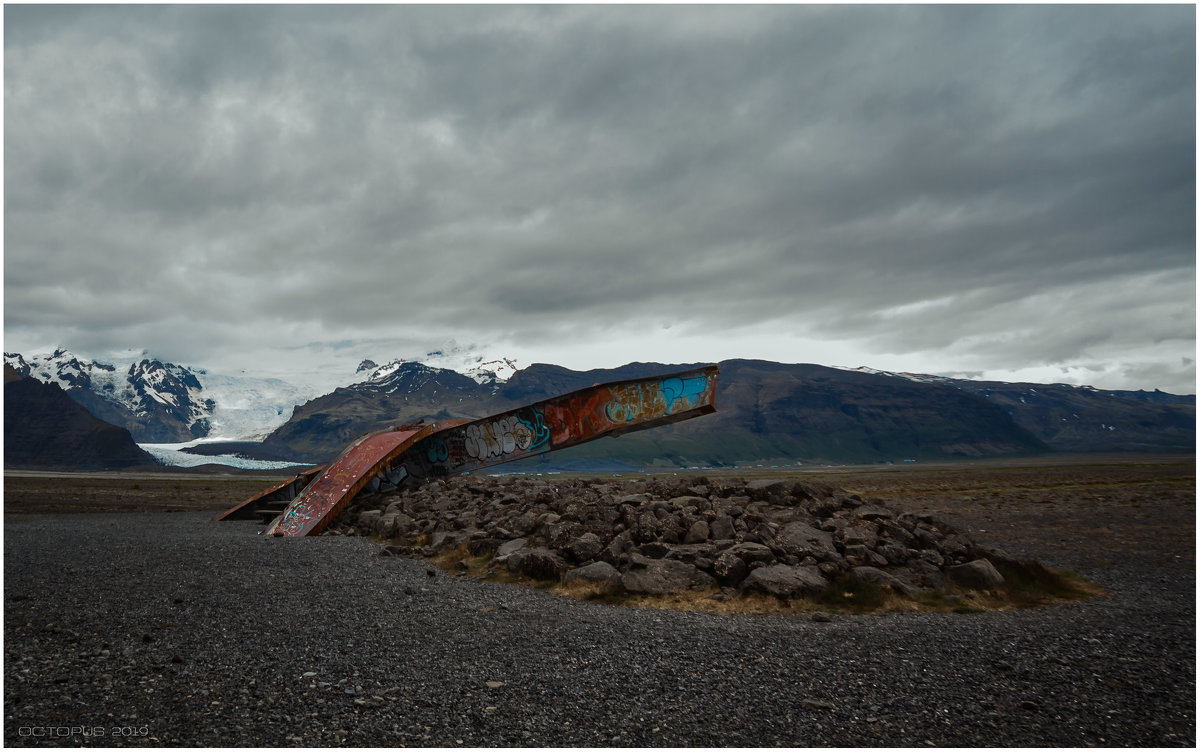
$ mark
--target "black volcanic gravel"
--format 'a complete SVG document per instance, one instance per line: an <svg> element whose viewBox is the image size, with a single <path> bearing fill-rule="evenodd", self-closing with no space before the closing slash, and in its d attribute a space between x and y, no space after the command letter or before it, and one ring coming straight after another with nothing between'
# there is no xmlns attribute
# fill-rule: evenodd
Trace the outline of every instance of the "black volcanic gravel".
<svg viewBox="0 0 1200 752"><path fill-rule="evenodd" d="M579 602L532 589L480 583L431 570L426 562L378 556L378 546L360 538L262 539L254 523L210 523L204 513L46 515L5 522L5 743L9 745L368 746L1195 746L1195 559L1113 553L1107 567L1081 572L1114 592L1090 602L1007 613L837 617L821 624L800 616L734 616L643 610ZM122 728L144 736L114 737Z"/></svg>

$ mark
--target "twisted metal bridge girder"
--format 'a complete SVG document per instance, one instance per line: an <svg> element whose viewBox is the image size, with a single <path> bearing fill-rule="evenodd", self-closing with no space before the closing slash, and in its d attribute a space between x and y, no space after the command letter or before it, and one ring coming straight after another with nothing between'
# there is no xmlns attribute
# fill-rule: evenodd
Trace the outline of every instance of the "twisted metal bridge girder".
<svg viewBox="0 0 1200 752"><path fill-rule="evenodd" d="M276 536L303 536L319 534L362 489L375 482L398 485L473 471L585 443L606 436L618 436L713 413L718 369L713 365L665 375L599 384L474 421L443 421L390 428L360 436L319 472L312 471L301 492L294 489L303 482L301 476L267 490L228 511L216 519L244 517L246 508L269 498L279 499L291 492L290 502L268 527L265 533Z"/></svg>

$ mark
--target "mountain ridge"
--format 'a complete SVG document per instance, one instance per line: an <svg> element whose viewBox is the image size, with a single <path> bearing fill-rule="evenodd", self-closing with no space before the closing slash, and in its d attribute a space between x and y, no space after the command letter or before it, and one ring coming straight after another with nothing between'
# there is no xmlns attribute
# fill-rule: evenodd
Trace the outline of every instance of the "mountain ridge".
<svg viewBox="0 0 1200 752"><path fill-rule="evenodd" d="M1018 423L1029 428L1052 448L1061 451L1101 452L1106 451L1153 451L1176 448L1194 442L1195 428L1194 411L1195 395L1174 395L1160 391L1104 390L1093 387L1051 383L982 381L907 373L887 373L893 376L926 383L938 383L981 396L1006 410ZM1156 431L1133 441L1115 435L1122 427L1132 423L1152 424ZM1192 411L1173 409L1170 405L1191 406ZM1088 430L1098 426L1100 431Z"/></svg>
<svg viewBox="0 0 1200 752"><path fill-rule="evenodd" d="M1035 412L1016 410L1007 402L935 377L932 382L811 364L786 364L760 360L736 359L721 362L715 415L625 437L618 443L598 442L555 454L556 461L588 458L640 464L729 464L759 460L870 462L1037 454L1053 451L1185 451L1194 444L1194 404L1156 405L1064 386L1084 426L1073 432L1047 431ZM426 366L410 365L389 374L390 391L355 384L295 407L292 420L270 433L264 444L317 461L366 431L423 419L474 419L596 383L651 376L692 367L699 364L630 363L616 368L579 371L541 362L520 370L494 392L472 388L466 379ZM1121 431L1091 425L1094 414L1123 414Z"/></svg>
<svg viewBox="0 0 1200 752"><path fill-rule="evenodd" d="M554 454L557 461L606 461L629 464L725 464L757 461L868 462L1066 452L1195 450L1194 395L1095 389L1087 386L974 381L942 376L746 359L722 360L715 416ZM221 376L203 369L166 363L144 353L125 367L82 359L61 348L49 356L25 357L6 352L6 361L24 375L55 383L99 419L127 428L143 444L178 443L198 438L261 441L265 451L316 462L323 461L367 430L420 420L474 419L599 383L658 375L704 364L633 362L621 366L580 371L549 363L535 363L519 369L510 358L488 359L461 351L430 353L432 361L454 365L460 371L402 357L381 365L366 359L345 380L353 382L321 394L275 379ZM240 433L220 432L233 425Z"/></svg>

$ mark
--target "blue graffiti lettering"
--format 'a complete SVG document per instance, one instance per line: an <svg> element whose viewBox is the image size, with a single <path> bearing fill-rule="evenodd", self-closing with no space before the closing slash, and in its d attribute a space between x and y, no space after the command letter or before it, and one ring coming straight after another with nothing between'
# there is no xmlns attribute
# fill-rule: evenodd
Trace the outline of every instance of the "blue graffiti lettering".
<svg viewBox="0 0 1200 752"><path fill-rule="evenodd" d="M532 421L524 418L520 418L521 422L529 429L532 439L528 449L532 450L546 443L550 437L550 432L545 424L543 414L531 409L529 412L532 416Z"/></svg>
<svg viewBox="0 0 1200 752"><path fill-rule="evenodd" d="M427 449L426 453L430 463L436 463L446 461L449 455L449 450L447 445L443 438L434 436L430 438L427 444Z"/></svg>
<svg viewBox="0 0 1200 752"><path fill-rule="evenodd" d="M700 399L708 385L707 378L703 376L685 378L670 378L662 380L661 385L668 414L680 409L688 409L699 405Z"/></svg>

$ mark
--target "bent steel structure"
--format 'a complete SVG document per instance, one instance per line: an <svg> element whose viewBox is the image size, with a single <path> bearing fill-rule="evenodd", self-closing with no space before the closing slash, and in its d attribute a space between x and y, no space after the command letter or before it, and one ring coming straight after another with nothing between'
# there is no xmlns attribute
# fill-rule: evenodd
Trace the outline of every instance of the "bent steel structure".
<svg viewBox="0 0 1200 752"><path fill-rule="evenodd" d="M325 467L310 471L310 479L297 495L294 491L302 476L269 489L218 517L226 520L246 515L246 508L279 503L290 492L294 497L266 529L268 535L293 537L319 534L361 489L386 483L394 486L457 474L521 459L599 439L665 425L713 412L718 368L714 365L666 375L599 384L475 421L444 421L385 429L359 437Z"/></svg>
<svg viewBox="0 0 1200 752"><path fill-rule="evenodd" d="M323 471L326 466L322 465L308 469L291 478L270 487L212 518L213 521L252 519L259 519L269 512L270 514L263 521L268 522L286 508L287 504L297 497L319 472Z"/></svg>

